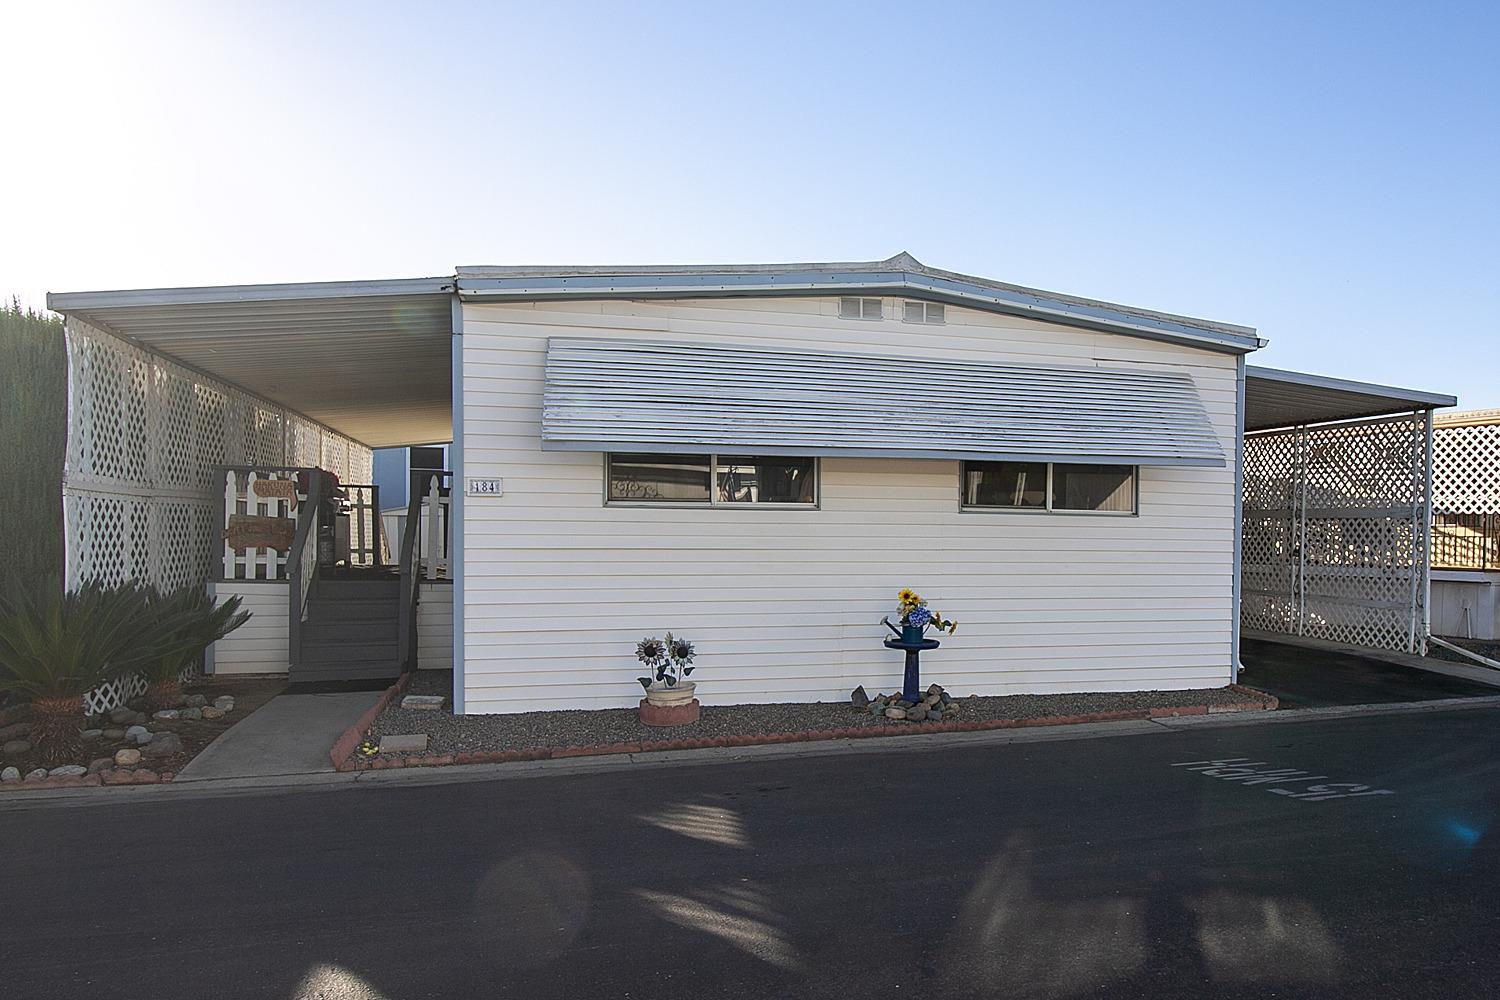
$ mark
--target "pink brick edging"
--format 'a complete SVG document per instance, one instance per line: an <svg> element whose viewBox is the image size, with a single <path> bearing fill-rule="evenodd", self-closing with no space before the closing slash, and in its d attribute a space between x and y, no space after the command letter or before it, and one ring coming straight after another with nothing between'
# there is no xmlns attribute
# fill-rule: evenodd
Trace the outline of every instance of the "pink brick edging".
<svg viewBox="0 0 1500 1000"><path fill-rule="evenodd" d="M1247 701L1220 705L1194 705L1125 710L1021 719L998 719L909 723L905 726L851 727L784 733L740 734L732 736L633 741L607 745L568 747L540 747L500 751L469 751L372 758L368 760L353 758L353 751L375 717L404 687L406 676L383 695L381 700L339 739L331 753L336 769L342 771L441 766L460 764L529 761L572 757L675 750L749 746L842 739L877 738L925 733L963 732L1118 721L1276 709L1280 702L1274 697L1239 684L1229 685L1229 689L1247 696Z"/></svg>
<svg viewBox="0 0 1500 1000"><path fill-rule="evenodd" d="M402 674L395 683L383 691L373 706L360 716L356 722L347 728L334 744L330 751L330 759L335 770L342 771L354 769L351 760L355 750L378 715L385 710L396 697L405 691L411 680L411 672Z"/></svg>
<svg viewBox="0 0 1500 1000"><path fill-rule="evenodd" d="M28 781L9 781L0 783L0 792L22 790L91 787L106 785L152 784L172 782L175 776L174 772L158 772L148 769L113 768L85 775L63 775Z"/></svg>

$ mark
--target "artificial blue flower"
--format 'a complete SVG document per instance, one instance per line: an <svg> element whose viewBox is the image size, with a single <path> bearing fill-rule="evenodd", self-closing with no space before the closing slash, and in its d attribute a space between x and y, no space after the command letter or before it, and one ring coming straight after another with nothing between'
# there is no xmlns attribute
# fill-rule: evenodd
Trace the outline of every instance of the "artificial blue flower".
<svg viewBox="0 0 1500 1000"><path fill-rule="evenodd" d="M920 627L924 627L932 620L932 613L925 607L918 607L909 612L907 619L907 623L913 626Z"/></svg>

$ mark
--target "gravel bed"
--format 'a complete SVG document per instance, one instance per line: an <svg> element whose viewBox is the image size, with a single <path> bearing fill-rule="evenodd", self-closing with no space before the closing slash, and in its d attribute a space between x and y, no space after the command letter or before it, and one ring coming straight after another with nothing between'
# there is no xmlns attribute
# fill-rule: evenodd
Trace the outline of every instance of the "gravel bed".
<svg viewBox="0 0 1500 1000"><path fill-rule="evenodd" d="M845 727L912 729L911 724L855 711L847 702L724 705L703 705L698 724L680 727L648 727L640 723L636 709L567 710L457 717L452 714L451 702L440 711L402 711L398 702L377 717L369 737L426 732L429 736L429 750L438 753L604 745L642 740L816 731ZM1244 703L1248 696L1222 687L1190 690L969 697L954 695L962 708L956 720L1020 719L1190 705ZM420 671L413 681L408 693L451 695L451 671Z"/></svg>

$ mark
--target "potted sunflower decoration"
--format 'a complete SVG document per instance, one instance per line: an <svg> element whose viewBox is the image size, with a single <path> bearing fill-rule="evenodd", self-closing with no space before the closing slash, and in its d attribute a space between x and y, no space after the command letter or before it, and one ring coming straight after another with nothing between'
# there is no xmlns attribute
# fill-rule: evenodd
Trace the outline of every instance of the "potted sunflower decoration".
<svg viewBox="0 0 1500 1000"><path fill-rule="evenodd" d="M637 677L646 695L640 704L642 721L650 725L679 725L698 721L699 703L695 697L696 683L686 679L694 670L693 662L696 652L692 642L668 632L664 639L653 636L646 637L637 642L636 657L649 671L648 675Z"/></svg>

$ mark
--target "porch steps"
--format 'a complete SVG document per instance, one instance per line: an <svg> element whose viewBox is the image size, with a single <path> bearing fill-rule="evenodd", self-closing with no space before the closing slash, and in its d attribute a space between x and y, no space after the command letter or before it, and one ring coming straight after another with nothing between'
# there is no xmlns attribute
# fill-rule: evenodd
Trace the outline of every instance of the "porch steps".
<svg viewBox="0 0 1500 1000"><path fill-rule="evenodd" d="M398 643L399 580L390 577L318 578L308 594L307 617L302 626L301 654L291 679L296 682L384 679L395 680L401 671Z"/></svg>

